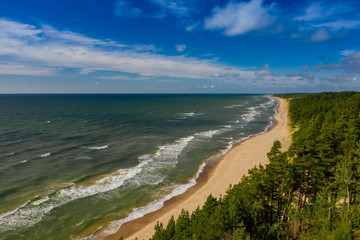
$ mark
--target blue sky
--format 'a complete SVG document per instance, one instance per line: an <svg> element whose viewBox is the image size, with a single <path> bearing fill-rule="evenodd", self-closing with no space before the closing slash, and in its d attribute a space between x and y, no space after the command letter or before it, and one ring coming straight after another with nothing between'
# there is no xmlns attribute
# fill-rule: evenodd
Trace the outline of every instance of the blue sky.
<svg viewBox="0 0 360 240"><path fill-rule="evenodd" d="M360 91L360 1L291 1L253 0L249 1L229 0L63 0L1 0L0 5L0 93L254 93L309 92L351 90Z"/></svg>

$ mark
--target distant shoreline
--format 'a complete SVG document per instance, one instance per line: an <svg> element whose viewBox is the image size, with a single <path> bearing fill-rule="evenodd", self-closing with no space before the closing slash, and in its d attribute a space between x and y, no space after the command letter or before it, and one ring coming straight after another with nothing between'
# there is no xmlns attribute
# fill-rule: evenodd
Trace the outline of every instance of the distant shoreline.
<svg viewBox="0 0 360 240"><path fill-rule="evenodd" d="M209 161L206 165L203 171L197 179L196 185L192 187L182 194L174 197L165 202L164 206L158 210L126 223L114 234L110 235L106 234L106 227L93 235L90 239L102 239L117 240L122 236L126 239L149 239L154 232L154 227L157 221L162 222L165 226L172 215L177 217L183 208L191 212L199 206L201 207L211 193L215 198L225 194L230 185L237 184L248 170L257 165L267 163L267 158L266 153L270 151L272 145L275 140L280 140L284 150L288 148L291 142L291 138L288 129L288 110L284 99L276 98L279 102L276 113L272 121L275 120L275 124L271 124L266 131L236 144L222 157L213 161Z"/></svg>

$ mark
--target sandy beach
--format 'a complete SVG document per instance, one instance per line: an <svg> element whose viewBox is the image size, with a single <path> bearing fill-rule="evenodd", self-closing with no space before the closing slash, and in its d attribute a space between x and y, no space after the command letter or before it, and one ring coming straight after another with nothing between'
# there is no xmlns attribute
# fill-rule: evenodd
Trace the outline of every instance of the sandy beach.
<svg viewBox="0 0 360 240"><path fill-rule="evenodd" d="M224 195L229 186L238 183L243 175L247 173L249 169L257 165L267 163L267 154L271 148L275 140L279 140L282 144L284 150L288 148L291 142L291 136L288 130L288 111L286 102L282 99L278 99L280 103L278 107L278 112L275 117L276 123L274 127L269 131L263 134L251 138L236 145L225 155L220 159L208 167L208 170L201 174L197 181L196 185L183 194L175 197L166 202L163 208L148 214L140 218L124 224L117 233L105 237L103 232L96 233L92 239L102 239L117 240L122 236L126 239L149 239L154 232L154 226L158 220L162 222L165 226L172 215L176 217L180 214L181 210L185 209L191 212L204 203L211 193L214 197L218 197Z"/></svg>

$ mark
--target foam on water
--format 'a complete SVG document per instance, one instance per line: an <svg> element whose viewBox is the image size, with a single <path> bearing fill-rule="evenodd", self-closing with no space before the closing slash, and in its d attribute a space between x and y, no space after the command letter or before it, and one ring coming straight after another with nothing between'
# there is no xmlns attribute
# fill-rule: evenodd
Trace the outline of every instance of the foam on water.
<svg viewBox="0 0 360 240"><path fill-rule="evenodd" d="M78 226L84 223L84 221L82 221L78 223L73 226Z"/></svg>
<svg viewBox="0 0 360 240"><path fill-rule="evenodd" d="M105 145L101 146L96 146L84 147L85 149L94 150L103 150L109 148L109 145Z"/></svg>
<svg viewBox="0 0 360 240"><path fill-rule="evenodd" d="M45 153L38 156L43 158L47 157L50 157L51 155L51 153L47 152L49 153Z"/></svg>
<svg viewBox="0 0 360 240"><path fill-rule="evenodd" d="M232 106L226 106L223 108L227 109L231 109L235 108L231 105Z"/></svg>
<svg viewBox="0 0 360 240"><path fill-rule="evenodd" d="M6 158L10 156L15 155L15 152L9 152L11 153L7 153L1 156L0 155L0 159Z"/></svg>
<svg viewBox="0 0 360 240"><path fill-rule="evenodd" d="M131 182L134 186L149 185L157 185L163 181L166 176L161 174L160 173L159 169L165 169L163 168L169 169L173 168L177 165L179 157L181 153L195 137L193 136L189 136L187 137L178 139L173 143L160 146L157 151L153 154L146 154L139 157L139 160L142 161L147 160L152 162L144 169L143 169L142 173L135 178Z"/></svg>
<svg viewBox="0 0 360 240"><path fill-rule="evenodd" d="M180 113L178 117L176 118L179 119L187 119L189 117L200 116L204 114L204 113L189 112L187 113Z"/></svg>
<svg viewBox="0 0 360 240"><path fill-rule="evenodd" d="M194 136L190 136L185 138L180 138L173 143L160 146L156 153L152 155L147 154L139 157L140 163L134 167L126 169L120 169L94 182L92 185L86 186L73 183L57 190L53 193L43 197L39 197L16 209L10 212L0 215L0 230L11 230L32 225L38 222L48 213L53 209L77 199L88 197L101 193L108 192L117 189L122 186L128 181L132 180L136 184L150 184L155 185L160 183L165 177L157 174L159 168L170 167L174 167L177 163L179 155L194 138Z"/></svg>
<svg viewBox="0 0 360 240"><path fill-rule="evenodd" d="M226 109L231 109L239 107L242 107L244 105L240 104L236 104L232 105L223 107Z"/></svg>
<svg viewBox="0 0 360 240"><path fill-rule="evenodd" d="M159 199L147 205L142 207L136 208L125 218L113 221L104 228L102 234L107 235L115 234L117 230L125 223L136 219L142 217L147 214L156 211L164 206L164 203L174 197L182 194L192 187L196 185L198 178L203 171L206 165L206 162L203 162L199 167L197 172L194 177L188 180L187 183L178 185L171 187L174 189L170 193ZM212 157L211 159L215 159L220 157L226 154L232 147L234 143L233 141L230 141L225 149L221 150L218 154ZM94 234L86 238L82 239L91 239L96 235Z"/></svg>
<svg viewBox="0 0 360 240"><path fill-rule="evenodd" d="M152 159L157 161L157 163L161 162L167 165L171 165L173 166L177 164L179 155L185 148L189 143L191 141L194 139L194 136L190 136L185 138L181 138L174 143L161 146L159 148L156 153L152 156ZM146 155L142 157L149 156L147 155Z"/></svg>
<svg viewBox="0 0 360 240"><path fill-rule="evenodd" d="M107 225L103 232L104 235L109 235L114 233L125 223L141 217L147 214L155 211L163 207L165 202L176 196L180 195L186 192L190 188L196 185L196 180L200 175L203 171L204 167L207 165L204 161L200 166L194 178L192 178L184 184L177 185L170 187L172 189L169 194L166 195L160 199L153 202L147 205L142 207L136 208L125 218L118 220L113 221ZM94 235L90 235L87 239L91 239Z"/></svg>
<svg viewBox="0 0 360 240"><path fill-rule="evenodd" d="M203 132L197 133L196 132L195 136L200 137L210 138L214 135L220 132L222 130L218 129L220 130L211 130Z"/></svg>
<svg viewBox="0 0 360 240"><path fill-rule="evenodd" d="M9 165L2 168L0 168L0 172L3 172L7 170L8 169L21 165L27 162L28 162L29 159L28 159L21 161L14 164Z"/></svg>
<svg viewBox="0 0 360 240"><path fill-rule="evenodd" d="M12 141L5 144L4 146L9 146L17 144L22 142L21 138L20 140Z"/></svg>
<svg viewBox="0 0 360 240"><path fill-rule="evenodd" d="M189 117L195 116L196 113L192 112L188 113L182 113L181 115Z"/></svg>
<svg viewBox="0 0 360 240"><path fill-rule="evenodd" d="M93 185L87 186L78 185L73 183L69 186L61 189L56 192L55 193L33 201L29 201L30 204L23 205L13 211L0 215L0 230L9 230L34 224L42 219L42 217L53 209L76 199L92 196L101 193L107 192L118 188L124 184L126 180L128 180L132 178L142 171L143 167L148 164L150 160L139 163L136 167L125 169L120 169L113 173L108 175L105 177L96 181Z"/></svg>
<svg viewBox="0 0 360 240"><path fill-rule="evenodd" d="M246 109L248 110L248 112L242 115L241 114L242 119L246 121L248 123L254 120L256 116L258 116L260 113L260 111L257 111L255 107L250 107Z"/></svg>
<svg viewBox="0 0 360 240"><path fill-rule="evenodd" d="M276 98L266 97L270 100L266 102L254 107L248 107L247 110L249 110L245 113L241 115L242 120L243 120L247 123L251 122L252 121L258 116L261 114L261 110L257 110L260 109L264 110L268 108L272 105L278 100L274 99ZM240 120L236 120L235 123L240 123ZM244 106L242 105L232 105L235 106Z"/></svg>
<svg viewBox="0 0 360 240"><path fill-rule="evenodd" d="M34 200L36 201L31 202L31 204L37 206L43 203L48 201L49 200L51 199L47 196L43 197L45 198L41 198L38 200Z"/></svg>
<svg viewBox="0 0 360 240"><path fill-rule="evenodd" d="M269 100L268 102L263 103L258 106L258 108L262 108L265 109L274 104L277 100L275 98L267 97Z"/></svg>

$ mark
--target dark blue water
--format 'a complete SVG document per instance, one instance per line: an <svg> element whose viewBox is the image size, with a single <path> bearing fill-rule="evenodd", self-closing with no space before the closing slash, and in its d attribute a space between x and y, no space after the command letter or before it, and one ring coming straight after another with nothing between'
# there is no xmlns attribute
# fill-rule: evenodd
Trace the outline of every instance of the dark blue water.
<svg viewBox="0 0 360 240"><path fill-rule="evenodd" d="M271 122L271 117L275 112L276 100L260 95L118 95L0 95L0 239L60 239L77 238L90 235L100 227L113 220L116 228L125 221L161 207L164 200L183 192L195 183L195 179L207 159L222 154L236 142L247 137L264 131Z"/></svg>

